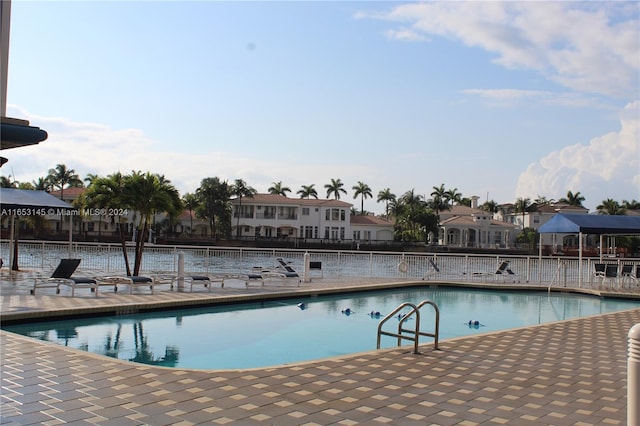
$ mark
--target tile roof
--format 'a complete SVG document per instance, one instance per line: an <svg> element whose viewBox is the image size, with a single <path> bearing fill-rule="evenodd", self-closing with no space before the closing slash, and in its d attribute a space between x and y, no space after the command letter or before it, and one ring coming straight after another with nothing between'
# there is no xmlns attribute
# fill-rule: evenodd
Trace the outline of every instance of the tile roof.
<svg viewBox="0 0 640 426"><path fill-rule="evenodd" d="M465 226L477 226L481 224L486 222L479 223L474 221L472 216L456 216L443 220L439 223L444 226L450 225ZM491 219L493 220L487 221L493 226L498 226L508 228L513 228L516 226L513 224Z"/></svg>
<svg viewBox="0 0 640 426"><path fill-rule="evenodd" d="M71 187L63 189L64 194L63 195L65 199L75 199L83 193L86 189L85 187ZM50 194L58 198L60 198L61 192L60 190L55 190L50 192Z"/></svg>
<svg viewBox="0 0 640 426"><path fill-rule="evenodd" d="M363 215L350 215L350 221L351 225L374 225L393 226L392 222L386 219L377 216Z"/></svg>

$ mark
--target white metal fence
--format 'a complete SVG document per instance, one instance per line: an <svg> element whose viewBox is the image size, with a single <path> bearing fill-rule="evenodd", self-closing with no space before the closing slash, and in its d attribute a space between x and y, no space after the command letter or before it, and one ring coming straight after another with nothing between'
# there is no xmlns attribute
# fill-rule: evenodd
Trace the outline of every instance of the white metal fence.
<svg viewBox="0 0 640 426"><path fill-rule="evenodd" d="M454 281L477 281L488 280L500 282L546 285L561 287L590 287L600 284L593 276L594 263L601 261L594 258L584 258L580 269L579 258L496 255L456 254L405 252L346 251L213 247L148 245L145 249L141 273L168 273L177 271L178 253L184 253L185 270L190 273L246 273L255 268L267 268L276 266L276 258L283 258L302 273L305 252L309 253L312 261L322 263L322 275L327 278L356 277L423 279ZM125 274L125 266L122 248L119 244L53 242L21 241L18 245L18 261L20 269L50 271L58 264L60 259L71 257L81 259L80 270L98 273ZM0 255L8 268L9 252L9 242L3 239L0 243ZM617 263L621 271L622 264L640 264L640 259L612 259L605 259L604 263ZM514 274L494 275L498 265L506 260ZM133 268L134 247L128 244L127 249L130 264ZM438 267L437 273L429 260Z"/></svg>

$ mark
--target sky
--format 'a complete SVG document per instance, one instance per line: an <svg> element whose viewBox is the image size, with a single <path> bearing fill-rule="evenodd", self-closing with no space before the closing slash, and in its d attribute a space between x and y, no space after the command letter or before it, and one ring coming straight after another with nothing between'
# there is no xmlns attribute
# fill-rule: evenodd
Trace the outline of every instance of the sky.
<svg viewBox="0 0 640 426"><path fill-rule="evenodd" d="M640 3L635 1L580 2L458 1L442 2L172 1L13 1L7 97L7 116L24 119L48 132L48 139L36 146L2 151L9 160L0 173L21 182L33 182L61 162L81 176L137 170L165 175L182 194L195 191L204 177L218 177L231 183L240 178L262 194L276 181L291 189L291 198L304 185L314 184L320 198L326 198L325 184L339 178L348 192L340 197L360 209L352 187L361 181L370 187L374 197L364 201L365 210L382 214L385 204L375 202L378 192L388 187L397 197L410 190L429 199L434 187L455 188L464 196L510 204L520 197L558 199L579 191L592 211L605 199L640 201Z"/></svg>

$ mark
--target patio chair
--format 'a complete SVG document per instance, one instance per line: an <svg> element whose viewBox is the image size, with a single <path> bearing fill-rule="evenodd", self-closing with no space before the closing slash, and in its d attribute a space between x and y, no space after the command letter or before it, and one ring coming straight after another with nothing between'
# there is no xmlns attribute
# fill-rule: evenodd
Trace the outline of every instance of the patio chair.
<svg viewBox="0 0 640 426"><path fill-rule="evenodd" d="M104 277L100 277L98 280L100 285L114 285L114 292L118 292L118 286L123 285L129 286L129 293L132 294L134 287L149 286L152 295L154 292L154 287L156 284L154 278L145 276L108 276Z"/></svg>
<svg viewBox="0 0 640 426"><path fill-rule="evenodd" d="M180 289L180 279L184 283L188 283L190 288L190 292L193 292L194 285L203 285L210 293L212 287L213 281L210 276L206 275L188 275L184 276L178 276L174 277L171 283L171 288L173 291L174 287L178 290Z"/></svg>
<svg viewBox="0 0 640 426"><path fill-rule="evenodd" d="M602 263L594 263L594 267L593 276L595 279L600 281L599 285L602 285L605 279L606 264Z"/></svg>
<svg viewBox="0 0 640 426"><path fill-rule="evenodd" d="M605 281L615 281L618 276L618 268L617 264L601 263L594 263L594 268L593 277L600 281L599 284L601 286L605 285Z"/></svg>
<svg viewBox="0 0 640 426"><path fill-rule="evenodd" d="M506 280L508 276L513 276L517 275L510 269L508 260L502 260L494 272L472 272L471 274L472 278L476 276L483 277L491 277L495 280L499 276Z"/></svg>
<svg viewBox="0 0 640 426"><path fill-rule="evenodd" d="M276 260L279 264L277 267L279 271L282 271L286 277L291 278L298 278L301 276L300 275L289 263L285 262L283 258L277 258Z"/></svg>
<svg viewBox="0 0 640 426"><path fill-rule="evenodd" d="M89 288L96 298L98 294L99 285L96 279L84 277L72 277L82 259L62 259L50 277L45 279L39 278L35 278L33 287L30 291L30 294L35 295L37 288L56 288L56 294L60 294L60 285L70 286L71 290L71 296L74 297L76 288Z"/></svg>
<svg viewBox="0 0 640 426"><path fill-rule="evenodd" d="M319 274L320 278L323 278L322 262L320 261L310 261L309 264L309 280L311 280L311 273L314 271Z"/></svg>
<svg viewBox="0 0 640 426"><path fill-rule="evenodd" d="M422 278L422 280L426 280L432 278L430 277L440 272L440 270L435 262L431 257L427 259L431 268L427 267L427 271L425 273Z"/></svg>
<svg viewBox="0 0 640 426"><path fill-rule="evenodd" d="M618 265L616 264L606 264L604 281L605 280L610 281L611 281L613 285L615 285L617 281L618 277Z"/></svg>
<svg viewBox="0 0 640 426"><path fill-rule="evenodd" d="M302 280L301 275L289 264L285 262L283 258L276 258L278 265L273 269L267 270L263 270L260 274L263 279L268 279L270 280L275 278L284 280L291 279L296 279L299 287Z"/></svg>
<svg viewBox="0 0 640 426"><path fill-rule="evenodd" d="M636 265L630 264L623 264L620 273L621 284L624 285L627 281L632 282L635 277L633 276L634 272L634 266Z"/></svg>

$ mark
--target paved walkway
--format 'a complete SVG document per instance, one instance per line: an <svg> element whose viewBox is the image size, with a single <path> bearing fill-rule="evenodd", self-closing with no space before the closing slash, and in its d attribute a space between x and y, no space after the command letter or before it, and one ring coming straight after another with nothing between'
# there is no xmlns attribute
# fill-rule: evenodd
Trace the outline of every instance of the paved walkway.
<svg viewBox="0 0 640 426"><path fill-rule="evenodd" d="M226 371L209 371L163 368L129 363L2 332L1 425L197 425L201 424L282 425L356 425L360 424L421 425L626 425L626 384L627 338L629 329L640 320L640 309L469 337L442 341L438 352L428 343L421 346L421 354L413 354L404 347L272 368ZM319 292L353 287L364 288L383 284L375 280L352 280L348 282L318 280L298 287L294 284L269 283L264 288L230 284L213 292L181 293L160 290L156 295L102 293L98 300L87 294L73 298L48 293L28 295L28 280L11 281L4 276L0 295L3 321L21 317L77 313L94 310L132 310L147 306L183 305L251 297L280 297L291 292ZM385 286L403 284L396 281Z"/></svg>

